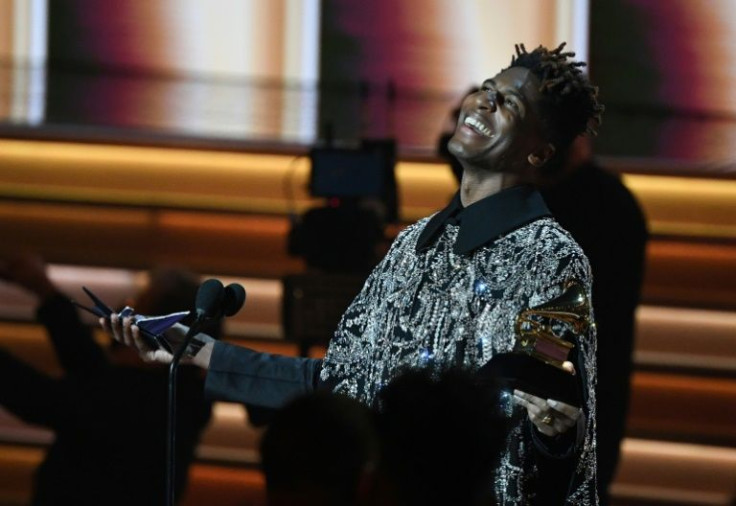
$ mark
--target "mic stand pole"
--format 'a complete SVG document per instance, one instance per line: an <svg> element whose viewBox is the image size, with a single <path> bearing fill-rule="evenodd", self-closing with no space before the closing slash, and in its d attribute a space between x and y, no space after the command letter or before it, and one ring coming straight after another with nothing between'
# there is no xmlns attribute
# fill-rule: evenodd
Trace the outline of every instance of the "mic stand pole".
<svg viewBox="0 0 736 506"><path fill-rule="evenodd" d="M175 506L175 455L176 451L175 447L176 441L176 397L177 373L179 364L193 336L198 333L202 322L197 319L188 330L183 340L181 345L174 354L169 367L168 388L168 409L167 432L167 443L166 506Z"/></svg>

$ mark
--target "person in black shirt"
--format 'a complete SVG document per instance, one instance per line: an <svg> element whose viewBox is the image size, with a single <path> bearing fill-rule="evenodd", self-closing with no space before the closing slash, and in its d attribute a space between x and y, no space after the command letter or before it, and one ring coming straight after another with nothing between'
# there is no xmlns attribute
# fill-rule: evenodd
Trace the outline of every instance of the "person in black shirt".
<svg viewBox="0 0 736 506"><path fill-rule="evenodd" d="M57 358L64 372L62 378L53 377L31 367L4 349L0 349L0 404L26 422L52 429L55 437L35 475L32 505L38 506L161 505L165 502L167 369L163 366L145 367L127 348L116 343L107 351L96 342L90 330L81 320L74 306L46 275L44 263L37 256L17 255L0 262L0 277L27 289L38 297L37 319L45 327ZM177 434L177 489L181 492L186 486L187 474L201 432L210 418L211 404L203 398L203 379L200 370L189 367L180 371L179 408L181 416ZM151 287L139 295L136 308L146 314L157 314L186 309L192 304L198 285L196 278L179 270L161 269L151 272Z"/></svg>

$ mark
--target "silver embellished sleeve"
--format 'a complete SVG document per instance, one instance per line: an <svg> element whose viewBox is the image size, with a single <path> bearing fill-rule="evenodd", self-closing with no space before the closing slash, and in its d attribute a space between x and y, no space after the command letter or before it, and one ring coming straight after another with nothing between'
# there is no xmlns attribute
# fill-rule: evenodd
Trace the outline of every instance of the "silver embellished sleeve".
<svg viewBox="0 0 736 506"><path fill-rule="evenodd" d="M572 458L577 460L570 484L566 504L575 505L598 505L597 489L596 424L596 401L595 388L597 379L596 358L596 327L591 305L588 317L591 323L583 334L575 336L576 342L577 360L575 365L583 397L583 417L579 420L583 425L579 431ZM554 283L547 287L542 287L542 298L547 299L556 297L569 280L581 281L586 289L588 300L592 301L592 278L588 261L580 249L575 248L557 260L556 272L542 272L539 279L553 279Z"/></svg>

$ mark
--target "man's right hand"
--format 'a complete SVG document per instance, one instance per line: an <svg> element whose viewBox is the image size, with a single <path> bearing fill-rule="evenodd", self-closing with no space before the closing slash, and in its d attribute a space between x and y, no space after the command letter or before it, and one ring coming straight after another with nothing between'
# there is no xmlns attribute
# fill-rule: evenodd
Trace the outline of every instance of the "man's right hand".
<svg viewBox="0 0 736 506"><path fill-rule="evenodd" d="M112 314L110 319L100 318L99 323L115 340L122 344L135 348L143 361L170 364L174 356L162 348L154 349L147 345L142 337L139 327L134 325L132 317L121 318L116 314ZM215 340L208 335L200 333L195 337L200 341L206 343L192 356L183 355L182 363L195 365L207 370L209 366L210 359ZM174 346L181 345L186 334L189 329L185 325L177 324L166 332L166 339Z"/></svg>

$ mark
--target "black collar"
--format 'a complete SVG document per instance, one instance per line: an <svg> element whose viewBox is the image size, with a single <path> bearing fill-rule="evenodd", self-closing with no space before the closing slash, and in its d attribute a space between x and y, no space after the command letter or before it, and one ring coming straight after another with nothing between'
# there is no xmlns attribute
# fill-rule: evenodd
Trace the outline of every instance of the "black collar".
<svg viewBox="0 0 736 506"><path fill-rule="evenodd" d="M501 191L463 208L458 191L447 207L435 215L427 224L421 233L415 249L419 252L429 247L433 241L448 222L458 222L460 229L453 249L456 254L466 254L490 242L498 237L544 216L552 216L540 194L531 186L516 186Z"/></svg>

